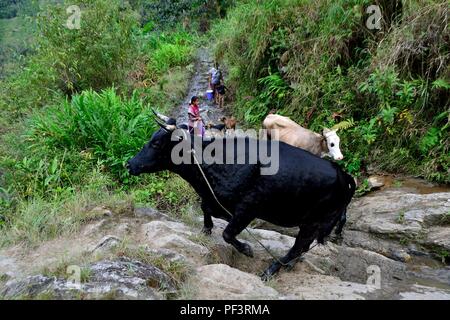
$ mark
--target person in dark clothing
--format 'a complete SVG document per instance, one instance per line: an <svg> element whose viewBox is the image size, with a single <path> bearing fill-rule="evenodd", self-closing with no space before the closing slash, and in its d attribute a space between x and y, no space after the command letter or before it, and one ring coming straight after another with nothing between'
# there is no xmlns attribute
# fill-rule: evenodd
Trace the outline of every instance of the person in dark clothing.
<svg viewBox="0 0 450 320"><path fill-rule="evenodd" d="M218 108L223 108L224 104L225 94L228 89L223 83L224 82L220 82L220 84L216 86L216 104L220 107Z"/></svg>

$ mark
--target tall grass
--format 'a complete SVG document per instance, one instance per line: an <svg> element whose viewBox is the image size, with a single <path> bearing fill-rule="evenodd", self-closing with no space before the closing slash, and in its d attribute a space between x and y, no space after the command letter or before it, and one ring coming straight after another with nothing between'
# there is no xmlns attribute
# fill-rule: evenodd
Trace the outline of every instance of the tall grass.
<svg viewBox="0 0 450 320"><path fill-rule="evenodd" d="M143 105L135 93L130 99L124 99L117 95L114 89L109 89L98 93L91 91L86 91L79 95L74 96L71 102L66 102L62 106L50 107L30 118L30 129L26 136L32 149L40 149L44 145L51 149L73 149L91 154L94 159L99 161L107 167L110 172L120 179L126 181L127 175L124 165L146 143L156 127L151 117L151 111L148 106Z"/></svg>
<svg viewBox="0 0 450 320"><path fill-rule="evenodd" d="M157 32L148 35L146 40L145 51L149 61L147 65L147 73L150 79L155 79L168 71L175 66L182 67L187 65L193 61L195 40L192 35L184 31L175 31L170 33L164 32Z"/></svg>
<svg viewBox="0 0 450 320"><path fill-rule="evenodd" d="M77 0L69 3L82 6L82 29L71 30L64 27L67 5L60 3L41 7L42 11L37 18L39 25L39 47L27 61L24 68L0 82L0 246L21 241L32 244L77 230L84 223L89 221L89 211L92 206L110 205L113 212L120 201L130 201L137 204L155 206L179 217L185 212L184 208L197 202L192 189L180 179L167 173L130 178L124 166L125 162L137 153L148 140L156 128L151 116L150 105L163 112L169 112L185 95L192 67L187 67L193 60L197 36L180 30L150 31L137 25L138 15L129 5L120 1L99 1Z"/></svg>
<svg viewBox="0 0 450 320"><path fill-rule="evenodd" d="M114 209L126 199L125 195L118 193L112 193L107 189L113 184L110 178L97 168L87 174L85 185L81 187L75 192L68 189L63 193L50 199L39 195L35 195L28 199L16 199L18 200L14 207L4 210L0 207L0 214L2 214L4 223L0 228L0 247L20 242L29 245L35 245L42 241L50 239L69 233L78 231L83 224L102 217L97 213L89 211L96 206L106 206Z"/></svg>

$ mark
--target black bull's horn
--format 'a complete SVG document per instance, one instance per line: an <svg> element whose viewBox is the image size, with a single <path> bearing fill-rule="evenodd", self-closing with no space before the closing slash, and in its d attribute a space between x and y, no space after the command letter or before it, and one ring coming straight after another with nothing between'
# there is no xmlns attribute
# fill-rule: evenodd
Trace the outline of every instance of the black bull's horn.
<svg viewBox="0 0 450 320"><path fill-rule="evenodd" d="M169 125L161 120L158 116L156 118L155 116L155 121L159 126L167 131L173 131L177 128L176 127L175 125Z"/></svg>
<svg viewBox="0 0 450 320"><path fill-rule="evenodd" d="M152 111L156 117L165 122L167 122L170 118L164 115L157 112L152 108L151 109Z"/></svg>

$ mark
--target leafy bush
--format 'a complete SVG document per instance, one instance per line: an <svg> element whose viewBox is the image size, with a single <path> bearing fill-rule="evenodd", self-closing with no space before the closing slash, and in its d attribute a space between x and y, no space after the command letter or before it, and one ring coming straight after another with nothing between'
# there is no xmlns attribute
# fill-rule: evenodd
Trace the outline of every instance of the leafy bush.
<svg viewBox="0 0 450 320"><path fill-rule="evenodd" d="M194 48L193 44L194 44L193 36L186 32L180 31L169 34L163 33L155 33L150 36L145 50L149 57L148 68L148 73L149 77L154 79L176 66L187 66L193 59Z"/></svg>
<svg viewBox="0 0 450 320"><path fill-rule="evenodd" d="M124 167L125 162L131 158L148 140L152 133L156 128L154 123L151 119L151 112L148 107L143 105L135 93L130 99L124 99L117 95L114 89L108 89L99 94L92 91L86 91L79 95L74 96L71 102L66 102L62 106L50 107L35 115L30 119L30 129L27 135L27 139L33 149L41 149L43 144L50 149L70 150L75 149L93 157L95 161L99 160L117 177L127 182L128 175Z"/></svg>
<svg viewBox="0 0 450 320"><path fill-rule="evenodd" d="M0 19L9 19L17 16L18 9L18 5L17 1L11 0L4 0L0 5Z"/></svg>
<svg viewBox="0 0 450 320"><path fill-rule="evenodd" d="M84 0L66 3L80 5L82 11L81 30L70 30L65 27L67 5L57 2L39 14L39 45L22 70L4 79L0 85L0 227L2 235L0 246L21 241L33 243L76 230L83 223L96 218L89 215L89 210L94 206L111 204L116 209L119 202L130 200L156 206L161 209L180 207L173 213L180 215L184 208L193 204L194 193L188 185L172 175L163 173L131 179L123 165L142 148L156 128L147 105L157 106L160 111L166 112L184 97L192 68L182 68L192 61L195 36L183 31L161 32L136 29L137 16L124 1L91 1ZM172 191L164 193L168 185ZM109 89L113 83L116 89Z"/></svg>
<svg viewBox="0 0 450 320"><path fill-rule="evenodd" d="M13 76L4 80L0 86L0 105L1 111L8 110L8 117L14 119L25 114L33 108L38 108L59 100L64 96L70 96L85 89L98 90L109 87L114 84L118 86L125 83L127 73L133 66L134 59L139 51L135 31L137 24L137 16L129 7L123 6L120 0L102 0L96 1L78 0L50 4L37 14L37 44L36 52L28 61L24 69ZM68 5L79 5L82 12L80 29L70 29L65 25L69 16L66 12Z"/></svg>
<svg viewBox="0 0 450 320"><path fill-rule="evenodd" d="M14 18L20 15L33 15L37 10L38 2L33 0L2 0L0 4L0 19L9 19Z"/></svg>
<svg viewBox="0 0 450 320"><path fill-rule="evenodd" d="M150 21L160 29L166 29L175 27L184 21L188 25L194 29L200 27L204 24L210 19L224 16L228 8L233 4L234 0L217 0L213 1L203 0L176 0L156 1L134 0L133 6L140 9L139 10L142 16L141 20L144 25Z"/></svg>
<svg viewBox="0 0 450 320"><path fill-rule="evenodd" d="M70 94L86 89L98 90L118 83L124 79L127 69L135 56L135 49L136 45L133 31L137 24L137 18L131 8L123 5L121 0L101 0L97 1L77 0L49 6L45 12L38 15L38 24L41 38L40 53L48 59L49 66L56 71L58 86L64 92ZM82 11L80 30L66 28L67 15L66 8L70 5L79 5Z"/></svg>

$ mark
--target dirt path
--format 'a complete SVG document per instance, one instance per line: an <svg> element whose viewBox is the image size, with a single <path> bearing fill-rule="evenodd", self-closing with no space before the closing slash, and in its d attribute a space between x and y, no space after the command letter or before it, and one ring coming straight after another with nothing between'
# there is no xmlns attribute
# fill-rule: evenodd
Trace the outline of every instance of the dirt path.
<svg viewBox="0 0 450 320"><path fill-rule="evenodd" d="M224 110L219 109L213 102L206 99L205 94L208 89L208 73L214 64L212 54L209 49L203 47L198 50L195 66L195 73L191 80L188 92L181 105L172 112L172 117L177 118L177 124L188 123L187 110L191 97L196 96L200 97L200 107L204 121L207 124L211 122L215 124L219 123L218 119L225 115Z"/></svg>

